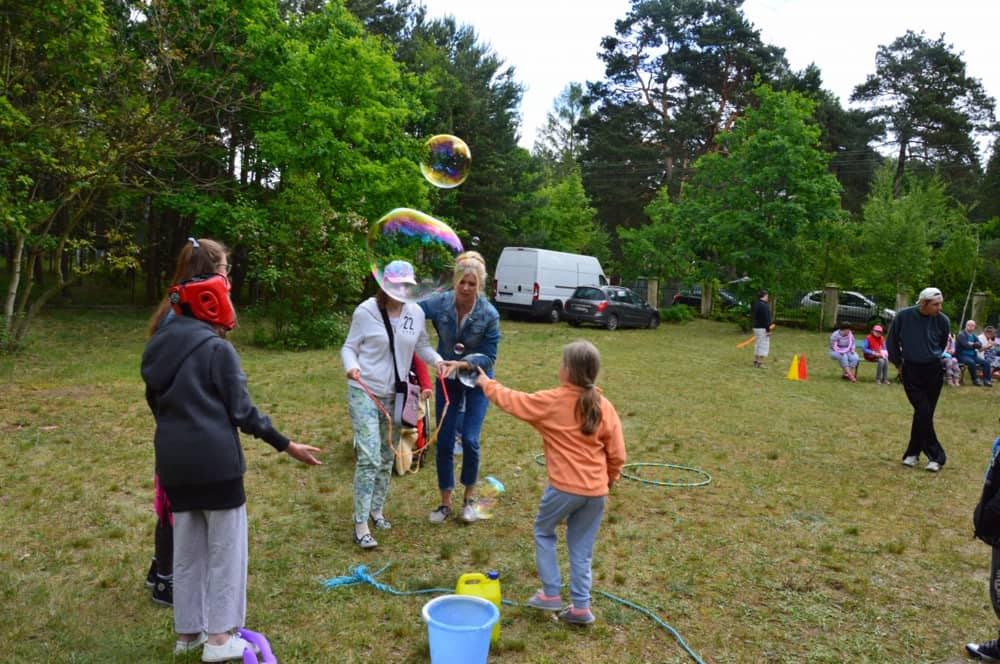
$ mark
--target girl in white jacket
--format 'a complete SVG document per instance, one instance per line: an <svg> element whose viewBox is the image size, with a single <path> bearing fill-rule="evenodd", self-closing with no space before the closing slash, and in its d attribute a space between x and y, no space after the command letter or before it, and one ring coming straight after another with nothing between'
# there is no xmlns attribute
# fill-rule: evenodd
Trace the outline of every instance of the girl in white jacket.
<svg viewBox="0 0 1000 664"><path fill-rule="evenodd" d="M394 409L396 377L407 378L414 353L428 364L436 367L439 374L446 371L441 357L429 344L423 310L416 304L404 303L391 297L381 288L375 296L364 301L355 309L347 338L341 350L341 357L348 380L348 408L353 427L356 464L353 488L354 494L353 541L362 548L372 548L378 545L369 528L369 518L376 529L387 529L392 526L383 511L393 464L393 448L399 441L399 427L394 427L392 445L388 438L389 420L374 399L390 414ZM394 261L385 267L383 280L394 286L416 283L412 266L404 261ZM383 310L387 315L393 334L393 347L390 351L390 339L382 314ZM394 371L393 354L397 363Z"/></svg>

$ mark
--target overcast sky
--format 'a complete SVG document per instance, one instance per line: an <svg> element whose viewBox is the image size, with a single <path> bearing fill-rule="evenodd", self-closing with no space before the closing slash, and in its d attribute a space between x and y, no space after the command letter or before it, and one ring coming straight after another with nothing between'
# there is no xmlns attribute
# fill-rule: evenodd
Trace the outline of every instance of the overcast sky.
<svg viewBox="0 0 1000 664"><path fill-rule="evenodd" d="M980 80L991 97L1000 98L1000 37L996 34L1000 21L1000 0L745 0L743 13L760 32L762 40L785 49L785 57L796 71L814 62L821 70L824 87L839 96L845 107L853 88L874 72L876 49L911 30L935 39L942 33L955 52L963 54L968 74ZM489 44L497 55L515 67L515 79L526 87L521 108L521 145L530 149L556 99L568 83L602 80L604 67L597 55L602 37L614 34L614 22L628 14L630 0L422 0L431 18L453 15L459 23L473 25L481 43Z"/></svg>

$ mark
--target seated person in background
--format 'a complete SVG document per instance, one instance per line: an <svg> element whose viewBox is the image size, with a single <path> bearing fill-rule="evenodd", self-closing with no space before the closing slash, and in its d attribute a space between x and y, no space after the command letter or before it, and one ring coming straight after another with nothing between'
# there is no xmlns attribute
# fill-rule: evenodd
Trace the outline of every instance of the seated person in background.
<svg viewBox="0 0 1000 664"><path fill-rule="evenodd" d="M855 343L852 331L849 323L842 322L837 330L832 333L830 340L830 357L839 363L843 371L843 378L855 383L859 358L855 350Z"/></svg>
<svg viewBox="0 0 1000 664"><path fill-rule="evenodd" d="M992 373L989 364L976 353L983 346L975 334L976 323L973 319L965 323L965 329L956 335L957 358L960 363L967 366L974 385L978 386L983 385L992 387ZM980 383L980 370L984 378Z"/></svg>
<svg viewBox="0 0 1000 664"><path fill-rule="evenodd" d="M946 374L946 380L948 385L958 387L961 374L960 366L955 354L955 335L950 333L945 350L942 355L942 366Z"/></svg>
<svg viewBox="0 0 1000 664"><path fill-rule="evenodd" d="M992 376L1000 375L1000 355L997 351L998 342L996 338L996 329L992 326L986 326L982 335L981 334L978 338L982 345L980 352L981 356L986 362L990 364Z"/></svg>
<svg viewBox="0 0 1000 664"><path fill-rule="evenodd" d="M885 341L883 336L883 328L879 325L874 325L871 333L867 335L863 342L863 355L866 361L876 362L876 384L890 385L890 382L887 377L888 369L888 353L885 347Z"/></svg>

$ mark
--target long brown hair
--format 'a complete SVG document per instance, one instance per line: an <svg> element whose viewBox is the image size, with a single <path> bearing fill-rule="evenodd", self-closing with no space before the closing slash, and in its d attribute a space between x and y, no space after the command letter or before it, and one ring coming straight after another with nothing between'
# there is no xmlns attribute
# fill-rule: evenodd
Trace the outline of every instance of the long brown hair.
<svg viewBox="0 0 1000 664"><path fill-rule="evenodd" d="M199 275L217 273L219 265L227 262L228 250L226 246L219 242L209 239L198 239L188 238L178 255L175 271L170 284L175 285ZM169 298L164 297L150 318L147 330L150 337L154 334L167 314L170 308Z"/></svg>
<svg viewBox="0 0 1000 664"><path fill-rule="evenodd" d="M596 347L587 340L577 340L566 345L563 350L562 362L567 381L583 389L576 405L576 415L581 424L581 431L585 434L593 434L602 421L601 396L596 388L595 383L600 367L600 356Z"/></svg>

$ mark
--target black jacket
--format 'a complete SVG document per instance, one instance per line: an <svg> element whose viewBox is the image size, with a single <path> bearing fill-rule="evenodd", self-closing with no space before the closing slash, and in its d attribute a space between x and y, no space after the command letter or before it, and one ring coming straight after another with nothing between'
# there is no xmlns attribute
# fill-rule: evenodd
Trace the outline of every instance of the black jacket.
<svg viewBox="0 0 1000 664"><path fill-rule="evenodd" d="M751 312L752 328L769 328L772 321L769 304L762 299L758 299L753 303Z"/></svg>
<svg viewBox="0 0 1000 664"><path fill-rule="evenodd" d="M177 316L158 330L147 345L142 358L141 374L146 384L146 400L156 420L154 441L157 473L163 487L215 484L241 478L246 466L237 428L266 441L279 451L285 451L289 442L253 404L247 388L247 381L235 349L207 323L190 317Z"/></svg>
<svg viewBox="0 0 1000 664"><path fill-rule="evenodd" d="M974 532L976 537L993 546L1000 546L1000 490L1000 454L996 454L993 459L987 473L979 502L974 511L973 518Z"/></svg>

